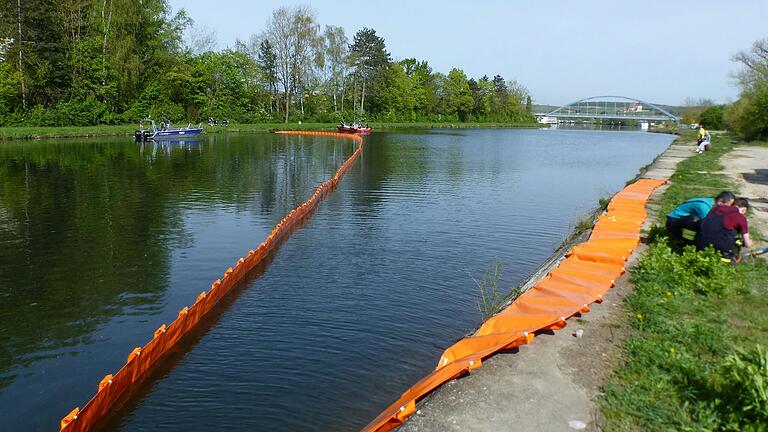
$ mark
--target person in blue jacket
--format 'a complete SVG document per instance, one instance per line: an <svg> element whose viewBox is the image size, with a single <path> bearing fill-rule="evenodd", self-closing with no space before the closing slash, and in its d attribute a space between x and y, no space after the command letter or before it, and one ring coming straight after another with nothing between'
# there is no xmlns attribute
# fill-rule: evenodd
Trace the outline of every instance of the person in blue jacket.
<svg viewBox="0 0 768 432"><path fill-rule="evenodd" d="M672 239L683 240L689 242L693 242L698 231L701 222L715 205L723 205L728 206L732 205L735 199L735 195L728 191L724 191L714 198L705 197L703 198L694 198L687 200L678 206L671 212L667 214L666 228Z"/></svg>

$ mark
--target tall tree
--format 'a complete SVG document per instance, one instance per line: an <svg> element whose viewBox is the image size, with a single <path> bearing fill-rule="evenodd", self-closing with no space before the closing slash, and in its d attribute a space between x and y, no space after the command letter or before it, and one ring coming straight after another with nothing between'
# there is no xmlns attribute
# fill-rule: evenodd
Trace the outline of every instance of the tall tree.
<svg viewBox="0 0 768 432"><path fill-rule="evenodd" d="M758 82L768 81L768 37L755 41L749 51L740 51L733 56L732 61L742 64L742 70L735 75L743 89L752 89Z"/></svg>
<svg viewBox="0 0 768 432"><path fill-rule="evenodd" d="M338 111L338 96L340 92L343 98L344 80L346 73L348 58L348 40L342 27L327 25L323 34L324 44L323 43L325 64L327 71L328 88L332 94L334 111Z"/></svg>
<svg viewBox="0 0 768 432"><path fill-rule="evenodd" d="M267 28L266 34L274 48L277 67L277 75L284 91L285 101L284 122L288 123L292 94L300 90L306 69L311 63L312 48L316 42L317 30L313 11L307 6L302 7L294 8L282 7L274 11Z"/></svg>
<svg viewBox="0 0 768 432"><path fill-rule="evenodd" d="M433 72L427 61L417 61L414 57L400 61L406 74L410 77L412 89L414 109L418 111L421 118L428 118L435 112L436 100L436 91Z"/></svg>
<svg viewBox="0 0 768 432"><path fill-rule="evenodd" d="M455 115L462 121L466 121L468 116L472 109L474 104L466 74L461 69L453 68L448 75L446 86L446 103L448 110L448 114Z"/></svg>
<svg viewBox="0 0 768 432"><path fill-rule="evenodd" d="M270 113L272 113L274 108L277 92L277 81L278 77L277 72L277 58L268 39L265 39L260 42L257 57L257 61L263 72L267 82L270 99Z"/></svg>
<svg viewBox="0 0 768 432"><path fill-rule="evenodd" d="M28 109L28 98L24 68L23 30L22 32L23 25L21 0L17 0L17 9L18 29L17 38L19 62L18 67L20 78L23 106L24 110Z"/></svg>
<svg viewBox="0 0 768 432"><path fill-rule="evenodd" d="M381 83L385 81L391 60L390 53L386 51L384 38L377 36L375 29L363 28L356 33L353 39L353 43L350 47L351 56L356 72L357 77L360 81L361 87L360 110L361 114L365 112L365 108L366 86L372 83L371 87L377 87L373 84Z"/></svg>
<svg viewBox="0 0 768 432"><path fill-rule="evenodd" d="M738 80L741 91L739 100L727 109L726 118L736 131L748 139L763 139L768 138L768 38L755 41L749 51L741 51L732 58L736 62L741 63L742 69L736 76Z"/></svg>

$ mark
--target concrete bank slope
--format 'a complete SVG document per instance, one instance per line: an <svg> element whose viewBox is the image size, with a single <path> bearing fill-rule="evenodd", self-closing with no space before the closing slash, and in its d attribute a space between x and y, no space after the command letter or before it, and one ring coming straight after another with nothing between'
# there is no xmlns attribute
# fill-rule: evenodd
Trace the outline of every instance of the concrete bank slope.
<svg viewBox="0 0 768 432"><path fill-rule="evenodd" d="M403 432L460 431L546 431L599 430L599 407L596 402L604 377L615 361L614 346L623 339L625 331L617 323L617 315L623 311L623 300L632 288L626 272L616 281L616 287L608 292L602 304L593 304L589 313L569 319L567 327L559 331L539 335L532 344L523 346L513 352L499 354L483 362L484 366L475 370L469 375L447 383L419 403L416 411L398 431ZM642 178L670 178L678 162L693 155L693 143L674 142L649 168ZM648 204L649 215L653 213L657 198L665 186L655 192ZM636 251L627 264L627 269L632 267L638 255Z"/></svg>

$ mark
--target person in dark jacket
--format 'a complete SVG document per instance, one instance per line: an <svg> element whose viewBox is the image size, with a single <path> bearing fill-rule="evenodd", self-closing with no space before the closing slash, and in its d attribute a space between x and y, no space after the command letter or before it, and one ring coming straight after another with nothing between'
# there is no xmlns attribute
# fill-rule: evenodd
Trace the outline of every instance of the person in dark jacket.
<svg viewBox="0 0 768 432"><path fill-rule="evenodd" d="M752 248L752 241L749 235L748 222L745 215L749 208L749 201L744 198L737 198L732 206L724 205L716 205L703 220L696 238L696 246L698 250L702 250L711 245L722 254L724 258L731 260L737 258L735 250L737 238L741 234L744 248Z"/></svg>
<svg viewBox="0 0 768 432"><path fill-rule="evenodd" d="M693 243L697 231L701 222L707 215L714 206L721 205L731 206L736 198L732 192L724 191L714 198L705 197L699 198L692 198L679 205L671 212L667 214L666 227L671 238L679 240L686 240Z"/></svg>

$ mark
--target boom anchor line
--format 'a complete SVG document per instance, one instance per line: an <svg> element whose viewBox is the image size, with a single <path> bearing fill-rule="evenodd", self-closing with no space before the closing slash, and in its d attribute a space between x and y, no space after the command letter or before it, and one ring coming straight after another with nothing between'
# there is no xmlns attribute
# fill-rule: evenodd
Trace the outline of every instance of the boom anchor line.
<svg viewBox="0 0 768 432"><path fill-rule="evenodd" d="M246 256L238 259L233 267L229 267L221 278L213 282L209 290L200 292L193 304L180 310L176 319L168 325L164 324L154 331L153 337L145 346L134 348L127 357L126 362L118 372L106 375L98 384L97 392L82 408L76 407L60 421L60 432L77 432L88 431L114 413L119 407L124 395L129 395L140 386L143 380L166 356L230 291L247 277L251 271L264 261L281 242L287 240L291 233L303 223L315 211L322 200L335 190L339 182L352 167L361 154L363 147L363 138L357 135L329 132L295 131L274 131L280 134L313 135L351 139L359 144L353 152L339 167L333 177L320 184L309 199L286 214L261 244L255 249L249 250Z"/></svg>

